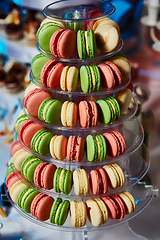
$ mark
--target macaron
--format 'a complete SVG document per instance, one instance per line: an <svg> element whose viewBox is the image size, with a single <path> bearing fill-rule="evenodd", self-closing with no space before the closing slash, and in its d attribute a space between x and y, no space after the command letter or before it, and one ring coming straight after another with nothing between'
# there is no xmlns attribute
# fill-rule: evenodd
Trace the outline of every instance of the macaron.
<svg viewBox="0 0 160 240"><path fill-rule="evenodd" d="M60 86L62 90L63 91L68 92L66 91L70 92L74 92L76 90L78 83L79 72L78 68L77 68L74 66L65 66L62 71L60 79Z"/></svg>
<svg viewBox="0 0 160 240"><path fill-rule="evenodd" d="M26 146L26 147L31 148L31 141L35 133L41 129L44 129L44 127L39 124L36 123L31 121L32 120L26 120L20 127L18 133L18 137L20 142Z"/></svg>
<svg viewBox="0 0 160 240"><path fill-rule="evenodd" d="M114 194L115 195L111 195L110 198L115 202L118 209L118 213L116 217L117 220L120 220L124 218L125 214L125 206L122 200L119 196Z"/></svg>
<svg viewBox="0 0 160 240"><path fill-rule="evenodd" d="M20 180L21 176L22 176L20 171L18 171L13 168L13 171L9 173L8 174L6 178L6 188L10 191L11 188L14 183Z"/></svg>
<svg viewBox="0 0 160 240"><path fill-rule="evenodd" d="M118 219L119 213L120 215L118 207L115 201L109 196L105 196L100 199L103 201L107 208L108 212L108 217L111 219ZM123 204L122 206L124 206Z"/></svg>
<svg viewBox="0 0 160 240"><path fill-rule="evenodd" d="M125 88L127 89L124 89L116 93L115 93L114 97L117 101L119 104L121 112L124 113L126 112L131 102L132 97L132 93L130 89L129 88Z"/></svg>
<svg viewBox="0 0 160 240"><path fill-rule="evenodd" d="M17 170L21 171L21 166L23 161L27 158L31 156L32 154L27 151L23 149L18 150L15 154L14 154L12 158L12 162Z"/></svg>
<svg viewBox="0 0 160 240"><path fill-rule="evenodd" d="M106 97L105 99L101 99L96 101L98 110L98 119L101 124L105 124L106 125L114 121L117 121L119 119L120 115L120 108L118 103L116 99L110 96L111 97Z"/></svg>
<svg viewBox="0 0 160 240"><path fill-rule="evenodd" d="M18 181L16 181L11 187L9 192L10 194L10 196L13 201L13 202L17 203L19 193L25 188L26 188L26 184L25 184L20 180Z"/></svg>
<svg viewBox="0 0 160 240"><path fill-rule="evenodd" d="M53 89L58 88L60 85L60 79L62 71L65 66L63 63L59 62L58 62L55 60L48 60L50 61L46 62L41 71L41 75L40 76L42 84L48 88Z"/></svg>
<svg viewBox="0 0 160 240"><path fill-rule="evenodd" d="M51 125L54 125L60 121L61 115L62 102L56 99L50 98L48 98L44 100L40 105L38 111L38 116L41 121L48 123Z"/></svg>
<svg viewBox="0 0 160 240"><path fill-rule="evenodd" d="M105 224L108 220L108 211L106 206L104 202L99 198L94 198L96 199L89 199L86 201L88 216L88 218L92 225L97 227L103 225L101 224Z"/></svg>
<svg viewBox="0 0 160 240"><path fill-rule="evenodd" d="M80 59L91 58L92 58L96 57L97 53L96 39L94 33L92 29L88 29L87 31L79 30L77 33L77 48L78 54Z"/></svg>
<svg viewBox="0 0 160 240"><path fill-rule="evenodd" d="M13 158L13 155L19 150L23 148L18 144L18 142L16 138L12 143L11 146L10 151L11 149L11 155Z"/></svg>
<svg viewBox="0 0 160 240"><path fill-rule="evenodd" d="M18 134L18 132L19 128L23 122L29 119L27 115L25 114L23 114L19 116L16 120L15 125L15 129Z"/></svg>
<svg viewBox="0 0 160 240"><path fill-rule="evenodd" d="M83 169L77 169L73 171L73 185L74 191L77 196L88 195L90 191L90 184L89 180L88 175L85 169L81 168Z"/></svg>
<svg viewBox="0 0 160 240"><path fill-rule="evenodd" d="M91 64L93 65L82 65L80 69L80 80L81 88L84 93L91 92L95 92L99 91L101 80L99 68L95 65Z"/></svg>
<svg viewBox="0 0 160 240"><path fill-rule="evenodd" d="M49 145L50 151L51 156L55 159L62 160L66 158L67 152L67 138L63 135L56 135L52 137L50 141L50 147Z"/></svg>
<svg viewBox="0 0 160 240"><path fill-rule="evenodd" d="M40 53L37 54L32 58L31 63L31 67L33 75L37 80L40 80L40 77L41 71L45 63L50 60L49 58L45 56Z"/></svg>
<svg viewBox="0 0 160 240"><path fill-rule="evenodd" d="M85 226L87 219L87 210L86 203L84 201L80 200L78 201L72 200L70 204L70 218L71 224L72 226L77 228Z"/></svg>
<svg viewBox="0 0 160 240"><path fill-rule="evenodd" d="M27 87L24 92L24 96L25 98L27 94L32 90L38 88L39 88L41 87L37 85L32 82L30 82L30 83Z"/></svg>
<svg viewBox="0 0 160 240"><path fill-rule="evenodd" d="M17 203L20 208L25 209L23 210L27 213L30 213L30 209L31 203L34 198L39 192L30 187L27 187L25 188L20 192L18 196Z"/></svg>
<svg viewBox="0 0 160 240"><path fill-rule="evenodd" d="M38 42L40 46L43 51L51 53L50 52L50 40L54 32L59 29L62 28L56 21L56 23L52 21L49 21L49 22L41 24L38 30L36 35L37 39Z"/></svg>
<svg viewBox="0 0 160 240"><path fill-rule="evenodd" d="M105 168L99 167L97 167L97 168L90 171L90 182L91 190L94 195L97 195L103 193L101 194L106 194L108 190L108 182L106 173L104 169Z"/></svg>
<svg viewBox="0 0 160 240"><path fill-rule="evenodd" d="M8 175L16 170L13 163L10 163L7 167L6 173L5 177L7 178Z"/></svg>
<svg viewBox="0 0 160 240"><path fill-rule="evenodd" d="M86 11L88 12L83 15L84 20L86 18L89 18L89 23L88 21L84 22L86 21L83 22L83 26L84 30L88 29L92 29L94 30L93 28L95 22L96 22L95 18L96 19L101 16L103 15L102 11L98 9L94 9L90 11Z"/></svg>
<svg viewBox="0 0 160 240"><path fill-rule="evenodd" d="M75 137L77 136L70 135L70 136L67 143L67 157L69 161L73 161L74 160L78 162L81 162L84 156L85 141L84 138L80 137L81 136Z"/></svg>
<svg viewBox="0 0 160 240"><path fill-rule="evenodd" d="M55 57L67 59L71 58L75 52L76 48L76 33L73 31L69 29L60 29L56 31L55 31L52 36L50 40L50 50L53 56Z"/></svg>
<svg viewBox="0 0 160 240"><path fill-rule="evenodd" d="M105 53L109 53L115 50L118 46L120 42L120 33L115 26L106 24L99 24L95 30L94 33L96 38L97 48L101 51Z"/></svg>
<svg viewBox="0 0 160 240"><path fill-rule="evenodd" d="M49 147L51 138L55 135L54 134L45 129L41 129L35 133L32 138L31 142L30 146L31 144L31 149L36 152L42 155L44 155L49 154L50 150Z"/></svg>
<svg viewBox="0 0 160 240"><path fill-rule="evenodd" d="M52 97L49 93L49 92L44 89L40 88L36 88L32 90L26 95L26 96L24 100L24 106L27 110L29 114L35 117L38 117L38 110L41 103L47 98L52 98Z"/></svg>
<svg viewBox="0 0 160 240"><path fill-rule="evenodd" d="M54 174L57 168L55 164L53 164L45 162L41 162L36 168L34 172L34 182L37 187L46 189L48 190L53 189L53 182Z"/></svg>
<svg viewBox="0 0 160 240"><path fill-rule="evenodd" d="M80 124L83 128L96 127L98 122L98 113L97 104L93 101L88 101L88 102L84 100L80 102L78 107L79 109L79 116Z"/></svg>
<svg viewBox="0 0 160 240"><path fill-rule="evenodd" d="M124 138L122 134L119 132L115 130L114 130L110 132L103 133L103 135L105 138L107 146L107 155L110 157L116 157L125 153L126 149L126 143Z"/></svg>
<svg viewBox="0 0 160 240"><path fill-rule="evenodd" d="M109 59L109 61L113 62L119 69L122 75L123 80L127 79L131 73L131 69L130 62L129 62L124 54L120 53L121 54L117 54Z"/></svg>
<svg viewBox="0 0 160 240"><path fill-rule="evenodd" d="M21 171L22 175L26 178L31 182L34 182L34 172L36 168L42 161L43 160L41 160L37 157L32 155L32 156L29 157L24 160L21 166Z"/></svg>
<svg viewBox="0 0 160 240"><path fill-rule="evenodd" d="M54 198L43 193L40 193L36 195L32 201L30 208L31 214L39 220L41 221L45 221L49 219L50 213L54 200Z"/></svg>
<svg viewBox="0 0 160 240"><path fill-rule="evenodd" d="M63 226L66 221L69 211L70 206L70 202L67 200L62 200L62 199L58 197L59 198L56 198L52 206L50 213L50 222L54 224L57 224L59 226Z"/></svg>
<svg viewBox="0 0 160 240"><path fill-rule="evenodd" d="M42 25L49 22L52 22L58 25L59 26L63 27L61 28L66 28L67 24L66 22L60 19L51 19L45 18L41 23L40 25Z"/></svg>
<svg viewBox="0 0 160 240"><path fill-rule="evenodd" d="M74 102L66 101L62 104L61 113L61 122L64 127L75 127L77 123L77 106Z"/></svg>
<svg viewBox="0 0 160 240"><path fill-rule="evenodd" d="M124 186L125 182L125 176L123 171L119 165L115 163L114 163L112 164L111 164L103 166L103 167L105 170L107 175L108 183L109 188L113 189Z"/></svg>
<svg viewBox="0 0 160 240"><path fill-rule="evenodd" d="M69 170L64 169L64 168L59 167L55 170L53 182L55 192L59 193L62 192L66 195L68 195L70 192L72 188L73 180L73 175L71 171Z"/></svg>
<svg viewBox="0 0 160 240"><path fill-rule="evenodd" d="M101 25L101 26L104 25L102 26L109 25L110 25L114 27L119 31L120 31L120 28L117 22L112 19L108 17L106 18L105 18L95 21L94 25L93 26L93 30L94 32L97 28L97 27Z"/></svg>
<svg viewBox="0 0 160 240"><path fill-rule="evenodd" d="M118 195L122 200L125 206L125 214L128 215L133 213L136 209L136 204L135 200L133 196L130 192L126 191L124 191L118 194Z"/></svg>
<svg viewBox="0 0 160 240"><path fill-rule="evenodd" d="M87 157L88 161L92 162L93 161L103 161L106 157L107 152L107 148L105 140L105 138L101 135L93 136L95 135L88 135L86 138L86 147Z"/></svg>

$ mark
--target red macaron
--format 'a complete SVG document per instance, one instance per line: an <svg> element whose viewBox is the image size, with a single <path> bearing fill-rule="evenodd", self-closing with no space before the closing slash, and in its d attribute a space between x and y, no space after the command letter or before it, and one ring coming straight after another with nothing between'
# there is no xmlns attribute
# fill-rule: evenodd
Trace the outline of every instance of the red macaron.
<svg viewBox="0 0 160 240"><path fill-rule="evenodd" d="M94 127L97 126L98 120L98 111L96 103L93 101L81 101L79 104L79 118L81 126L84 128Z"/></svg>
<svg viewBox="0 0 160 240"><path fill-rule="evenodd" d="M91 170L90 175L90 184L92 193L95 195L102 194L100 193L106 194L108 190L108 185L107 176L105 171L102 167L98 167L95 169Z"/></svg>
<svg viewBox="0 0 160 240"><path fill-rule="evenodd" d="M23 122L20 127L18 131L18 137L20 142L29 148L31 148L31 142L32 138L36 132L40 130L40 129L44 129L44 127L39 124L36 123L31 121L32 120L27 120Z"/></svg>
<svg viewBox="0 0 160 240"><path fill-rule="evenodd" d="M42 84L49 88L54 89L60 86L60 79L62 71L65 66L63 63L58 62L55 60L49 60L43 67L41 71L40 79L41 79Z"/></svg>
<svg viewBox="0 0 160 240"><path fill-rule="evenodd" d="M75 32L69 29L57 29L53 34L50 40L50 50L53 55L53 56L61 58L67 59L71 58L74 53L76 49L76 37L77 37Z"/></svg>
<svg viewBox="0 0 160 240"><path fill-rule="evenodd" d="M16 139L12 142L11 147L11 154L12 158L13 156L18 150L22 149L22 148L18 143Z"/></svg>
<svg viewBox="0 0 160 240"><path fill-rule="evenodd" d="M44 89L40 88L36 88L32 90L28 92L29 93L25 96L24 103L24 107L27 109L28 113L35 117L38 117L38 110L40 105L44 100L48 98L52 98L52 97L49 93L49 92Z"/></svg>
<svg viewBox="0 0 160 240"><path fill-rule="evenodd" d="M43 193L39 193L33 200L30 207L31 214L39 220L41 221L45 221L49 219L51 208L54 201L54 199L50 196L47 195Z"/></svg>
<svg viewBox="0 0 160 240"><path fill-rule="evenodd" d="M85 141L84 138L80 137L73 136L71 135L68 140L67 147L67 157L69 161L77 160L75 161L79 162L82 161L84 154Z"/></svg>

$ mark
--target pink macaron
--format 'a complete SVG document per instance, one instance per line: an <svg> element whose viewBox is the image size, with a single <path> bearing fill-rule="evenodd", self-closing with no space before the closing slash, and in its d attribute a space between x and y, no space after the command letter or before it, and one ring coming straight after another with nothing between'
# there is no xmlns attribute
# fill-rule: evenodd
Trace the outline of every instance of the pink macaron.
<svg viewBox="0 0 160 240"><path fill-rule="evenodd" d="M20 142L29 148L31 148L31 142L32 138L36 132L40 130L40 129L44 129L44 127L39 124L36 123L31 121L32 120L27 120L23 122L20 127L18 131L18 137Z"/></svg>
<svg viewBox="0 0 160 240"><path fill-rule="evenodd" d="M107 177L106 173L104 169L100 167L96 167L98 168L91 170L90 175L90 180L91 190L94 195L101 194L101 193L106 194L108 190L108 186Z"/></svg>
<svg viewBox="0 0 160 240"><path fill-rule="evenodd" d="M74 160L78 162L81 162L84 156L85 142L84 138L83 138L79 136L78 137L71 135L68 140L67 145L67 157L69 161L73 161Z"/></svg>
<svg viewBox="0 0 160 240"><path fill-rule="evenodd" d="M12 172L7 176L6 181L6 186L9 191L10 191L11 188L14 183L20 180L20 176L22 176L20 171L14 171L16 172Z"/></svg>
<svg viewBox="0 0 160 240"><path fill-rule="evenodd" d="M76 49L76 33L73 31L69 29L58 29L58 30L54 32L50 40L50 50L53 55L53 56L61 58L68 59L72 57Z"/></svg>
<svg viewBox="0 0 160 240"><path fill-rule="evenodd" d="M79 118L81 126L84 128L94 127L97 126L98 120L98 111L96 103L93 101L81 101L79 104Z"/></svg>
<svg viewBox="0 0 160 240"><path fill-rule="evenodd" d="M25 97L24 103L24 107L27 109L28 113L35 117L38 117L38 110L40 105L44 100L48 98L52 98L52 97L49 93L49 92L41 88L36 88L34 89L29 92L28 93Z"/></svg>
<svg viewBox="0 0 160 240"><path fill-rule="evenodd" d="M122 76L122 75L119 69L114 63L109 61L104 61L106 62L102 62L104 63L111 68L112 71L115 79L115 85L120 85L121 84L123 79Z"/></svg>
<svg viewBox="0 0 160 240"><path fill-rule="evenodd" d="M12 142L11 147L11 154L12 158L13 156L18 150L22 149L22 148L18 143L16 139Z"/></svg>
<svg viewBox="0 0 160 240"><path fill-rule="evenodd" d="M116 217L116 219L121 220L123 218L124 218L126 210L125 211L125 206L121 198L117 195L112 195L110 196L112 200L116 203L118 209L118 213Z"/></svg>
<svg viewBox="0 0 160 240"><path fill-rule="evenodd" d="M108 65L104 63L100 63L98 67L99 67L101 79L101 87L105 89L105 90L109 90L114 88L115 84L115 78L112 70Z"/></svg>
<svg viewBox="0 0 160 240"><path fill-rule="evenodd" d="M55 60L49 60L43 67L41 71L41 76L40 76L42 84L49 88L54 89L60 86L60 79L62 71L65 66L63 63L58 62Z"/></svg>
<svg viewBox="0 0 160 240"><path fill-rule="evenodd" d="M108 214L109 218L113 219L117 219L117 216L119 216L119 210L116 204L113 200L113 199L108 196L103 197L101 198L106 205L108 210Z"/></svg>
<svg viewBox="0 0 160 240"><path fill-rule="evenodd" d="M30 207L31 214L39 220L41 221L45 221L49 219L51 208L54 201L54 199L50 196L47 195L43 193L39 193L33 200Z"/></svg>

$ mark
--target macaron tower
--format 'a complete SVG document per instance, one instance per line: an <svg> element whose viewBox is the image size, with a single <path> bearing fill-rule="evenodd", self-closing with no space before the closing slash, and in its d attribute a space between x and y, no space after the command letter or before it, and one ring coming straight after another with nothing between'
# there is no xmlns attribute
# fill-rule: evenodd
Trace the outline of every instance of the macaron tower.
<svg viewBox="0 0 160 240"><path fill-rule="evenodd" d="M114 226L133 217L135 211L141 211L141 205L146 196L147 188L143 194L143 184L135 185L147 170L149 163L144 147L138 152L143 140L143 132L140 124L135 117L137 105L128 86L130 82L130 64L126 57L120 52L122 45L119 25L108 16L116 10L112 4L103 0L98 0L99 4L88 5L87 1L80 7L75 1L75 6L70 7L70 0L54 2L47 6L43 11L45 18L37 32L37 44L39 53L33 59L31 63L31 73L32 83L25 92L24 111L22 115L18 117L15 128L17 133L17 139L13 142L11 150L12 154L11 163L8 168L6 176L6 186L12 202L23 212L24 217L31 218L35 223L55 229L80 232L87 229L87 231L98 230ZM141 202L136 192L137 187L141 187ZM105 4L105 13L103 9ZM143 157L139 154L143 153Z"/></svg>

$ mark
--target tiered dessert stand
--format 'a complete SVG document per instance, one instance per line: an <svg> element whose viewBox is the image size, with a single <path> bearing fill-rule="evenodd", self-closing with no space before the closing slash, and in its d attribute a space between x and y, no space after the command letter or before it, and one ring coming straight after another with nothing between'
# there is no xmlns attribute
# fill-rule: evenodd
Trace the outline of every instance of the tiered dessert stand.
<svg viewBox="0 0 160 240"><path fill-rule="evenodd" d="M137 109L136 99L132 98L131 103L126 112L121 115L119 120L109 125L103 125L99 123L95 128L82 128L79 123L73 128L69 128L63 127L60 123L56 125L52 126L42 123L33 117L32 120L42 124L55 134L60 135L64 135L68 138L70 135L81 136L85 138L89 134L97 135L114 129L120 131L125 138L127 147L125 154L115 158L106 157L105 161L99 162L100 161L91 162L87 161L86 154L81 162L69 162L67 158L62 161L53 159L50 155L42 156L30 150L23 146L26 150L46 161L71 170L82 168L85 168L87 172L94 168L115 162L121 166L125 174L126 180L125 185L121 188L111 190L110 188L107 195L118 193L125 190L129 191L134 196L136 203L136 210L133 214L125 216L122 220L113 220L109 219L106 224L102 225L99 227L94 227L87 219L87 223L84 227L78 228L73 228L70 222L69 213L67 219L64 225L60 227L56 225L51 224L49 220L44 222L39 221L30 214L28 214L18 207L18 205L13 203L8 193L7 193L10 200L18 212L28 220L43 227L61 231L74 232L78 233L83 232L84 239L87 239L87 232L92 231L98 231L113 227L128 221L142 211L150 202L154 196L156 188L154 176L149 170L150 164L150 157L147 149L143 142L144 133L141 125L135 116ZM80 2L74 2L70 0L53 3L44 8L43 12L44 16L52 20L61 21L65 21L68 27L70 23L77 24L81 22L85 22L93 21L93 19L83 19L80 17L73 19L64 19L65 13L71 13L80 16L93 9L99 8L103 13L101 17L102 19L107 17L112 14L115 10L114 6L110 3L104 0L94 1L90 1L84 0ZM77 105L82 100L98 100L126 88L129 83L130 79L128 79L121 85L109 91L105 91L101 88L99 92L83 93L81 90L79 85L75 92L70 93L59 90L61 89L49 90L53 97L63 102L67 100L74 101ZM98 51L98 55L93 59L80 59L76 56L74 56L70 59L64 59L54 58L70 66L74 65L78 67L85 64L96 64L96 65L119 52L123 45L123 41L121 40L120 44L116 50L110 53L102 55ZM57 193L53 190L38 189L38 190L54 197L61 197L62 199L75 200L83 199L85 201L90 198L97 197L101 197L102 195L95 196L91 193L87 196L76 196L73 189L69 195L65 195L61 193ZM42 88L46 88L36 80L31 71L31 78L34 83ZM54 57L50 54L43 51L37 43L38 50L43 54L53 59ZM32 187L36 188L32 183Z"/></svg>

